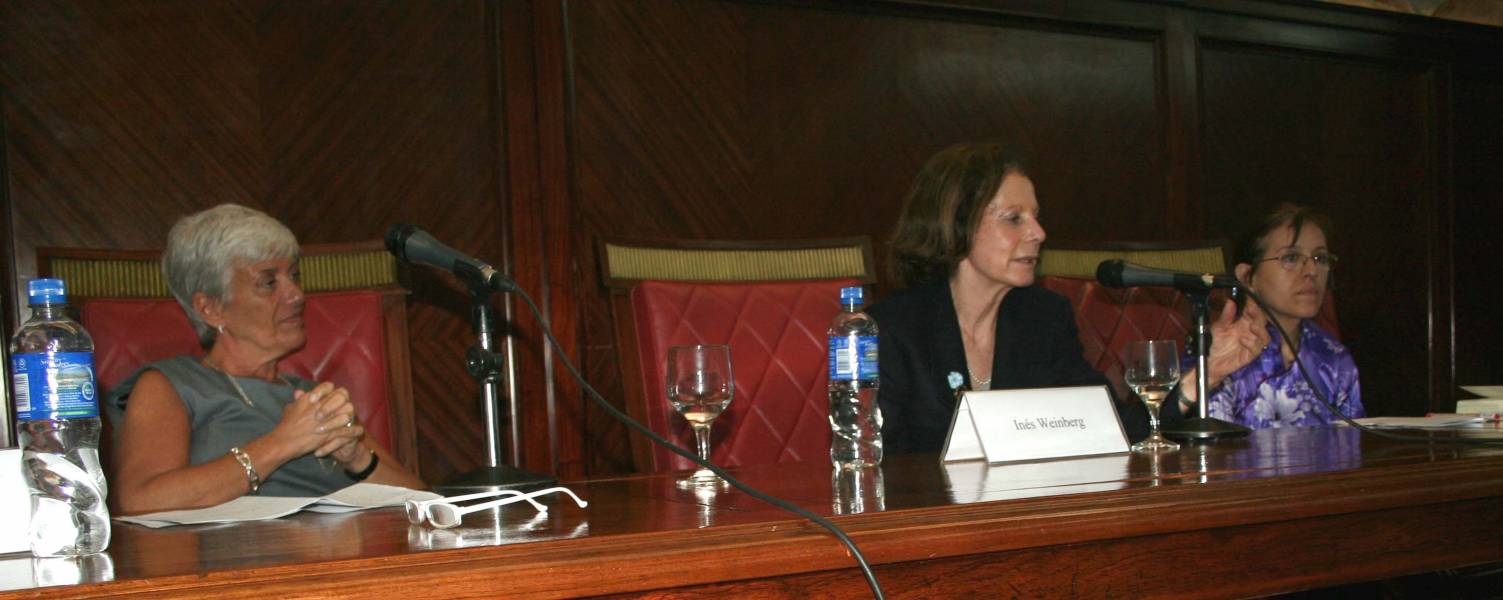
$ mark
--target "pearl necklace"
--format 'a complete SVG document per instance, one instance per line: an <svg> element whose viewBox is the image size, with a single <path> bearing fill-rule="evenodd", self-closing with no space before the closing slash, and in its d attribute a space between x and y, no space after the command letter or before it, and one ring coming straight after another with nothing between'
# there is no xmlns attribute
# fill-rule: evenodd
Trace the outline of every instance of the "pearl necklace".
<svg viewBox="0 0 1503 600"><path fill-rule="evenodd" d="M992 380L991 378L983 379L977 378L968 366L967 368L967 372L973 384L973 389L977 391L984 391L989 390Z"/></svg>

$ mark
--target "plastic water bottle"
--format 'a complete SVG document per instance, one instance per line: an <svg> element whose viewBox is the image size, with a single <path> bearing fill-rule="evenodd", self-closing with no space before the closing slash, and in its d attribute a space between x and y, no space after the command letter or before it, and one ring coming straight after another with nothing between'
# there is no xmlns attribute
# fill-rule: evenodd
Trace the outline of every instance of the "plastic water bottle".
<svg viewBox="0 0 1503 600"><path fill-rule="evenodd" d="M876 322L863 311L863 291L861 287L848 287L841 290L841 300L844 310L835 317L827 333L829 341L829 419L833 431L831 453L832 462L838 469L859 469L879 465L882 459L881 416L876 400L878 384L878 330Z"/></svg>
<svg viewBox="0 0 1503 600"><path fill-rule="evenodd" d="M835 515L859 514L865 512L878 512L886 510L885 503L885 482L882 468L880 466L866 469L834 469L832 473L832 510Z"/></svg>
<svg viewBox="0 0 1503 600"><path fill-rule="evenodd" d="M28 295L32 314L13 338L10 344L15 407L23 473L31 498L30 542L34 556L83 556L106 550L112 529L106 504L107 486L98 455L101 422L99 418L93 359L93 341L83 327L66 315L66 292L61 279L38 279L30 282Z"/></svg>

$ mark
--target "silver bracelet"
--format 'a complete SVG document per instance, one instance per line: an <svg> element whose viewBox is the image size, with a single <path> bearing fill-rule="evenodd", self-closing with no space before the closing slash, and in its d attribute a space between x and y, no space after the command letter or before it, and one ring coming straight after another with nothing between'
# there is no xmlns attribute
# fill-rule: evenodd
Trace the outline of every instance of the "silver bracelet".
<svg viewBox="0 0 1503 600"><path fill-rule="evenodd" d="M245 471L250 494L254 494L258 491L261 480L259 474L255 469L249 455L244 451L238 447L231 447L230 452L234 457L243 467Z"/></svg>

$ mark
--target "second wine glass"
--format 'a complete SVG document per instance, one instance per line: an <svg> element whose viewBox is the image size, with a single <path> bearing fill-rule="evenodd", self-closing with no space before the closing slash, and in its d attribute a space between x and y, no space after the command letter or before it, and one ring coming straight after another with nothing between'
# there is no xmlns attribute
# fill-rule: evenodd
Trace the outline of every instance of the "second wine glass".
<svg viewBox="0 0 1503 600"><path fill-rule="evenodd" d="M666 371L668 401L690 424L694 432L698 455L708 463L710 459L711 425L732 401L734 386L729 345L702 345L673 346L668 350ZM691 477L677 481L679 488L726 487L726 483L707 469L699 469Z"/></svg>
<svg viewBox="0 0 1503 600"><path fill-rule="evenodd" d="M1131 450L1143 452L1165 452L1179 449L1179 445L1164 438L1160 433L1159 424L1160 407L1180 378L1179 358L1175 342L1171 340L1134 341L1129 347L1124 372L1124 381L1144 402L1149 414L1151 433L1147 438L1132 446Z"/></svg>

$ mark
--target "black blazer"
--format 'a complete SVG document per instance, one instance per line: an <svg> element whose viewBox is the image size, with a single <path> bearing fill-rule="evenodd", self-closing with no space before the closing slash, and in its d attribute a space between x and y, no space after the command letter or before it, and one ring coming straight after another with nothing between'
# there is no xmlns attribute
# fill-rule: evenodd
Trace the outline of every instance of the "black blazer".
<svg viewBox="0 0 1503 600"><path fill-rule="evenodd" d="M958 373L970 385L959 325L947 281L901 291L869 309L879 328L879 379L878 399L883 415L882 433L885 452L893 454L941 452L956 405L956 395L947 382L950 373ZM1000 306L996 324L991 390L1108 384L1106 378L1085 361L1069 300L1038 285L1009 290ZM1140 401L1114 402L1129 438L1136 440L1148 435L1147 414Z"/></svg>

